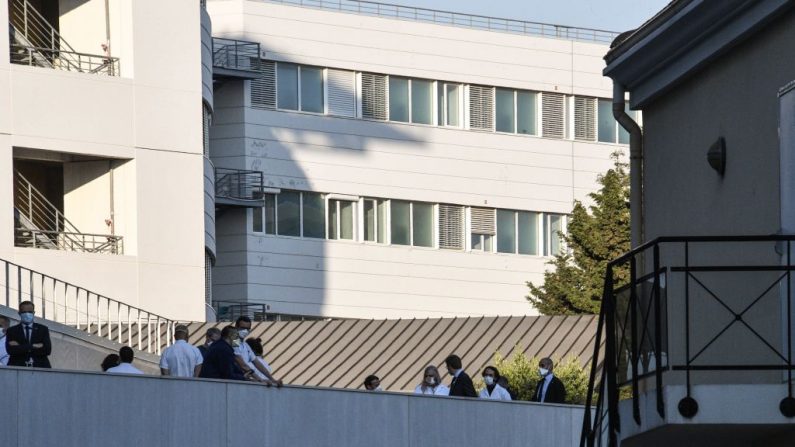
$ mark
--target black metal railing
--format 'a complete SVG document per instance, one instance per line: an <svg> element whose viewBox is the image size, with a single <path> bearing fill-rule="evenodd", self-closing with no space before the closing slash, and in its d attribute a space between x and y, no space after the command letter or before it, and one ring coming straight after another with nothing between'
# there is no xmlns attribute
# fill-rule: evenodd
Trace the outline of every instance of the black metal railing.
<svg viewBox="0 0 795 447"><path fill-rule="evenodd" d="M225 301L213 301L213 307L218 321L229 321L234 322L238 317L243 316L249 317L254 321L266 321L268 306L265 304L245 303Z"/></svg>
<svg viewBox="0 0 795 447"><path fill-rule="evenodd" d="M264 177L262 171L246 170L239 170L223 168L215 168L215 183L216 197L240 200L261 200L264 186Z"/></svg>
<svg viewBox="0 0 795 447"><path fill-rule="evenodd" d="M260 44L255 42L213 37L213 66L219 68L234 70L252 71L256 68L252 66L252 60L259 60L260 56Z"/></svg>
<svg viewBox="0 0 795 447"><path fill-rule="evenodd" d="M11 63L48 68L67 71L74 71L83 73L100 74L111 76L116 76L120 75L119 58L106 56L39 47L11 44Z"/></svg>
<svg viewBox="0 0 795 447"><path fill-rule="evenodd" d="M742 383L748 381L748 372L778 374L769 378L772 384L779 380L788 384L788 391L778 407L786 417L795 417L795 401L792 388L792 255L793 235L756 236L662 237L649 242L610 262L607 266L580 446L617 446L622 424L619 415L619 402L622 397L632 399L632 420L640 426L640 382L645 381L644 389L655 398L656 412L664 419L663 375L679 371L686 386L686 395L677 405L682 417L691 418L698 412L698 404L692 395L692 385L704 383ZM743 330L742 339L748 348L724 344L721 349L715 348L723 343L735 343L739 335L732 330ZM675 321L669 317L667 309L677 309ZM603 358L602 369L597 369L598 358Z"/></svg>

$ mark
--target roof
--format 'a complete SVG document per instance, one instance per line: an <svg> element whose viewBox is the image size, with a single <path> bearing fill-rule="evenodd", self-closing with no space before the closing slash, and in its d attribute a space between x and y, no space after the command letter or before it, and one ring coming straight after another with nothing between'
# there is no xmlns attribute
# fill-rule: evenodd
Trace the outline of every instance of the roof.
<svg viewBox="0 0 795 447"><path fill-rule="evenodd" d="M281 322L260 322L253 325L250 337L261 338L265 347L265 357L274 369L275 375L290 384L299 385L344 388L361 388L363 380L369 374L379 375L385 389L396 391L410 391L420 382L422 370L429 365L441 366L448 355L457 354L462 358L465 370L473 376L493 361L494 352L499 352L505 357L512 355L518 346L528 358L548 356L560 360L574 355L584 366L592 360L597 322L597 316L591 315L565 316L482 317L384 320L365 320L349 319ZM215 326L220 328L230 323L191 323L191 343L202 343L207 328Z"/></svg>
<svg viewBox="0 0 795 447"><path fill-rule="evenodd" d="M618 36L605 57L607 65L603 73L631 92L630 106L638 110L686 78L750 37L792 8L795 3L791 0L675 0L639 28Z"/></svg>

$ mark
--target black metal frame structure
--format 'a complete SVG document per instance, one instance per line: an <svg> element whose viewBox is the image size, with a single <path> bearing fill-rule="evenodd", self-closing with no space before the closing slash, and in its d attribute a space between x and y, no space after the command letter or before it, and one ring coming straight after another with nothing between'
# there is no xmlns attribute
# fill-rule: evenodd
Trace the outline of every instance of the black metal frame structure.
<svg viewBox="0 0 795 447"><path fill-rule="evenodd" d="M631 387L633 421L641 424L639 381L653 377L657 413L664 419L663 374L670 370L685 372L686 397L679 402L678 410L684 417L691 418L698 412L698 404L692 396L693 373L699 371L780 371L786 375L787 395L780 403L779 410L787 417L795 417L795 402L792 385L793 360L792 355L792 247L795 235L774 235L770 236L724 236L660 237L642 245L607 264L581 438L580 446L617 446L622 422L619 416L619 393L622 386ZM731 328L741 325L774 354L775 363L741 363L742 352L726 357L726 361L715 364L696 364L696 360ZM776 275L772 283L767 279L761 293L745 302L740 310L735 310L700 278L699 274L767 273ZM695 349L690 330L694 324L691 291L695 287L732 315L732 320L701 346ZM785 301L781 307L787 318L781 318L781 324L785 324L786 338L779 349L767 339L746 318L747 312L778 287ZM668 329L666 312L668 299L675 293L670 288L669 275L683 275L684 326L670 329L683 332L684 346L684 361L671 366L667 357ZM705 246L731 251L736 246L746 247L753 244L761 247L760 253L767 249L774 250L780 261L776 263L746 261L745 252L734 253L733 259L743 259L741 263L711 261L707 264L694 262L693 249ZM622 265L628 267L629 275L616 273ZM643 296L644 288L651 281L649 297ZM667 266L661 265L661 252L664 248ZM603 359L602 368L598 369L598 359ZM643 266L651 273L641 274ZM622 374L629 370L626 377L622 381Z"/></svg>

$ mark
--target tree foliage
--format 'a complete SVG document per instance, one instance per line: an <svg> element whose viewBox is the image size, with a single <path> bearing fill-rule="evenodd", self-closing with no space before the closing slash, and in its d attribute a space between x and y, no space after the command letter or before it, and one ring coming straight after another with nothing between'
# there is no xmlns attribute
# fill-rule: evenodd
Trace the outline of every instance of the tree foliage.
<svg viewBox="0 0 795 447"><path fill-rule="evenodd" d="M620 162L620 153L616 152L612 156L615 166L597 179L602 188L588 195L594 204L586 208L580 201L576 201L568 224L568 234L559 235L567 248L549 262L555 268L545 273L542 286L527 282L530 292L526 299L544 315L560 315L598 313L606 266L609 261L630 250L629 176L626 163ZM628 277L628 269L624 267L614 270L614 277L620 282Z"/></svg>
<svg viewBox="0 0 795 447"><path fill-rule="evenodd" d="M503 358L499 352L494 354L494 365L507 380L510 388L517 393L517 399L530 401L533 397L540 375L538 369L539 359L535 357L529 358L523 354L521 347L517 346L514 350L514 354L508 358ZM560 379L566 388L566 403L575 404L584 404L587 396L588 378L588 369L582 367L576 357L570 356L560 362L554 359L554 375Z"/></svg>

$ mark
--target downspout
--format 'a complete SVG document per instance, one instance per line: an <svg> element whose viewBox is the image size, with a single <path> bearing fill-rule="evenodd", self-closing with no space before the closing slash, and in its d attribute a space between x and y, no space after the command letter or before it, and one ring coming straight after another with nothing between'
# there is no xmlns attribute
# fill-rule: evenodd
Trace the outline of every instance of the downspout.
<svg viewBox="0 0 795 447"><path fill-rule="evenodd" d="M645 205L643 199L643 141L641 127L625 112L625 87L614 80L613 85L613 115L617 122L630 134L630 178L631 246L636 247L642 244L645 238L644 229L644 215Z"/></svg>

